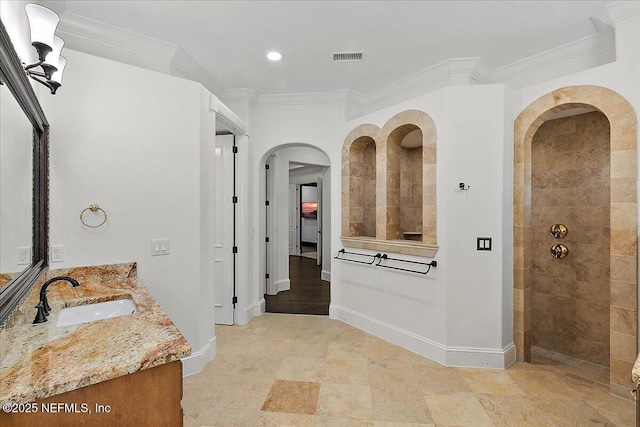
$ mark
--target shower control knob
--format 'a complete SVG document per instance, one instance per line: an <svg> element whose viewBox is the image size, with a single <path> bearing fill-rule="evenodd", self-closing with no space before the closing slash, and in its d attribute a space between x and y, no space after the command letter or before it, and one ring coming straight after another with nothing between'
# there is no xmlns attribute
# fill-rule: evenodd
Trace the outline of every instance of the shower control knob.
<svg viewBox="0 0 640 427"><path fill-rule="evenodd" d="M568 255L569 251L567 247L565 245L561 244L555 244L550 248L550 252L553 257L558 259L562 259L564 258Z"/></svg>
<svg viewBox="0 0 640 427"><path fill-rule="evenodd" d="M551 236L555 238L563 238L567 235L568 231L567 227L565 225L561 224L552 224L549 231Z"/></svg>

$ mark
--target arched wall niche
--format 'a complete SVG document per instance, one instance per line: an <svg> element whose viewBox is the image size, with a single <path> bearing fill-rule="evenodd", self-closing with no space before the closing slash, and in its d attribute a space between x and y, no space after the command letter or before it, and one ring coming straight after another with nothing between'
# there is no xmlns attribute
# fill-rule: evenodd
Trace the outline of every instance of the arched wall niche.
<svg viewBox="0 0 640 427"><path fill-rule="evenodd" d="M588 107L597 109L607 117L610 127L610 392L626 398L633 385L630 379L630 374L637 355L637 176L637 118L632 106L621 95L607 88L595 86L571 86L558 89L541 97L528 106L516 119L514 129L514 286L513 303L514 307L513 326L517 357L518 361L531 361L532 302L531 288L531 143L536 132L545 120L557 112L578 107Z"/></svg>
<svg viewBox="0 0 640 427"><path fill-rule="evenodd" d="M406 110L390 118L381 129L371 124L360 125L352 130L345 139L342 155L342 241L345 246L418 256L433 257L437 250L436 239L436 130L434 122L428 114L417 110ZM372 199L375 204L375 234L371 233L372 218L367 219L367 215L374 212L371 208ZM371 156L375 147L375 165L371 162ZM375 175L370 174L372 163L375 169ZM410 138L412 143L405 143Z"/></svg>
<svg viewBox="0 0 640 427"><path fill-rule="evenodd" d="M436 246L436 128L432 118L427 114L418 110L406 110L392 117L386 122L381 131L382 145L380 151L382 159L378 162L383 164L382 170L386 172L384 185L386 197L386 205L384 210L386 229L384 235L386 240L397 240L407 238L402 232L421 232L420 241L428 245ZM415 168L420 169L411 174L413 179L412 185L417 186L421 197L412 198L411 202L419 201L419 205L412 207L412 211L407 212L400 207L403 201L401 193L404 174ZM422 134L422 146L409 149L401 147L402 139L415 129L419 129ZM402 213L412 216L417 213L420 218L416 221L410 221L415 224L419 224L420 230L402 228Z"/></svg>
<svg viewBox="0 0 640 427"><path fill-rule="evenodd" d="M376 238L376 209L377 205L376 188L376 181L377 141L379 129L376 125L365 124L353 129L346 138L343 146L342 159L342 237L361 237Z"/></svg>

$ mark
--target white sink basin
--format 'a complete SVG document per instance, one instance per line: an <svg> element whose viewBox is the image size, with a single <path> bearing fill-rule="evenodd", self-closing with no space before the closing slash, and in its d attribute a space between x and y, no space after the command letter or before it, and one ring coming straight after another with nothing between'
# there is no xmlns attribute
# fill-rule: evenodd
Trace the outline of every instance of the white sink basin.
<svg viewBox="0 0 640 427"><path fill-rule="evenodd" d="M72 325L128 315L133 314L137 312L137 307L132 299L122 299L98 303L69 307L61 309L56 326L65 326Z"/></svg>

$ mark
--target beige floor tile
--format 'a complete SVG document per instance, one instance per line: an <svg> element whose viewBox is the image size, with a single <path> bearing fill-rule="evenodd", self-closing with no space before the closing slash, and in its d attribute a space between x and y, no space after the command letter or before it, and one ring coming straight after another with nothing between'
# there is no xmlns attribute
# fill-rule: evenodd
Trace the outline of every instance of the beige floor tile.
<svg viewBox="0 0 640 427"><path fill-rule="evenodd" d="M324 358L327 356L329 345L329 340L315 340L308 337L307 338L301 339L290 340L289 344L290 348L287 355L299 357Z"/></svg>
<svg viewBox="0 0 640 427"><path fill-rule="evenodd" d="M355 359L327 359L326 362L323 381L329 383L336 383L369 385L368 364L365 359Z"/></svg>
<svg viewBox="0 0 640 427"><path fill-rule="evenodd" d="M582 427L591 426L603 426L612 427L615 425L611 421L590 405L585 400L550 400L534 399L535 405L541 412L541 417L547 420L546 424L561 427L578 426Z"/></svg>
<svg viewBox="0 0 640 427"><path fill-rule="evenodd" d="M215 390L213 397L209 403L211 407L255 410L259 411L271 388L273 382L266 382L249 380L240 382L228 382L219 384Z"/></svg>
<svg viewBox="0 0 640 427"><path fill-rule="evenodd" d="M264 427L313 427L315 419L313 415L270 412L263 412L261 419L261 422Z"/></svg>
<svg viewBox="0 0 640 427"><path fill-rule="evenodd" d="M403 363L408 364L411 362L412 356L410 356L408 351L394 344L388 342L376 337L368 336L367 339L367 355L370 361L381 362Z"/></svg>
<svg viewBox="0 0 640 427"><path fill-rule="evenodd" d="M359 359L364 361L368 361L366 344L362 343L351 343L347 341L331 341L328 346L327 359Z"/></svg>
<svg viewBox="0 0 640 427"><path fill-rule="evenodd" d="M371 419L372 413L371 389L367 386L344 384L338 384L322 383L320 390L320 395L318 401L317 414L331 415L333 416L350 418Z"/></svg>
<svg viewBox="0 0 640 427"><path fill-rule="evenodd" d="M184 414L183 419L183 427L191 427L195 426L195 424L197 417Z"/></svg>
<svg viewBox="0 0 640 427"><path fill-rule="evenodd" d="M524 427L538 427L545 426L547 421L542 415L531 399L526 396L500 395L493 394L485 395L476 395L489 416L496 426L501 427L509 427L513 426Z"/></svg>
<svg viewBox="0 0 640 427"><path fill-rule="evenodd" d="M412 366L406 363L386 361L387 362L375 361L370 361L368 365L369 377L369 383L372 384L392 385L396 386L400 385L404 385L408 387L413 387L417 386L417 379Z"/></svg>
<svg viewBox="0 0 640 427"><path fill-rule="evenodd" d="M217 426L261 426L382 427L499 425L503 426L565 426L614 425L624 427L634 426L634 403L608 394L608 368L544 350L534 352L533 363L516 363L504 371L463 368L448 368L343 323L320 316L266 314L253 319L248 326L216 326L217 356L202 372L184 379L184 422L186 427ZM315 414L259 411L272 389L276 377L284 382L320 382ZM273 392L283 405L292 403L285 392ZM422 407L429 419L420 419Z"/></svg>
<svg viewBox="0 0 640 427"><path fill-rule="evenodd" d="M458 370L473 392L477 393L486 394L524 395L524 391L514 382L506 371L486 369L480 369L462 368Z"/></svg>
<svg viewBox="0 0 640 427"><path fill-rule="evenodd" d="M315 420L314 427L374 427L374 422L370 420L357 419L340 417L325 415L316 415Z"/></svg>
<svg viewBox="0 0 640 427"><path fill-rule="evenodd" d="M267 397L262 406L261 410L271 412L281 412L301 414L315 414L319 394L320 384L312 382L305 382L281 380L276 380L271 388Z"/></svg>
<svg viewBox="0 0 640 427"><path fill-rule="evenodd" d="M568 383L574 392L577 398L585 400L594 408L617 425L621 427L626 426L630 427L635 426L635 402L615 396L609 393L608 387L604 388L596 387L585 381L573 379L573 382Z"/></svg>
<svg viewBox="0 0 640 427"><path fill-rule="evenodd" d="M427 405L433 421L436 425L485 427L492 427L494 425L486 411L473 393L453 392L455 393L446 393L430 394L425 397Z"/></svg>
<svg viewBox="0 0 640 427"><path fill-rule="evenodd" d="M434 424L414 423L395 422L391 421L387 421L375 420L373 426L376 427L434 427Z"/></svg>
<svg viewBox="0 0 640 427"><path fill-rule="evenodd" d="M378 420L420 423L430 423L432 420L422 393L418 388L410 389L403 387L371 385L371 395L373 414L373 419Z"/></svg>
<svg viewBox="0 0 640 427"><path fill-rule="evenodd" d="M323 382L323 380L326 362L326 359L322 358L298 357L285 357L276 375L276 379L282 379L294 381Z"/></svg>
<svg viewBox="0 0 640 427"><path fill-rule="evenodd" d="M211 426L212 427L262 427L264 424L262 418L262 414L260 411L229 408L223 408L213 407L208 409L200 415L193 425L197 427Z"/></svg>
<svg viewBox="0 0 640 427"><path fill-rule="evenodd" d="M575 398L574 391L562 380L562 376L553 372L539 371L524 371L526 370L513 371L507 370L507 373L513 381L519 385L526 395L548 398L569 399Z"/></svg>
<svg viewBox="0 0 640 427"><path fill-rule="evenodd" d="M421 391L425 394L443 392L471 392L470 388L461 375L457 368L445 367L441 367L433 368L429 366L413 366L416 380Z"/></svg>

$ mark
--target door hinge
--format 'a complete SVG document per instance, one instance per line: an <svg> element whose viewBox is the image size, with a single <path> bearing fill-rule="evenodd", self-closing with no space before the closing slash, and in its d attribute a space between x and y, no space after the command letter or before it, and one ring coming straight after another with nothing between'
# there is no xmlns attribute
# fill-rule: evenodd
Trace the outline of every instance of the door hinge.
<svg viewBox="0 0 640 427"><path fill-rule="evenodd" d="M266 170L270 169L270 165L269 164L265 164L265 168Z"/></svg>
<svg viewBox="0 0 640 427"><path fill-rule="evenodd" d="M267 200L265 200L265 206L269 206L269 201Z"/></svg>
<svg viewBox="0 0 640 427"><path fill-rule="evenodd" d="M238 198L237 196L233 196L232 198L232 202L235 204L238 203Z"/></svg>
<svg viewBox="0 0 640 427"><path fill-rule="evenodd" d="M232 302L234 305L237 304L238 300L237 296L235 296L232 298Z"/></svg>
<svg viewBox="0 0 640 427"><path fill-rule="evenodd" d="M270 277L269 273L266 273L265 275L265 279L269 279Z"/></svg>
<svg viewBox="0 0 640 427"><path fill-rule="evenodd" d="M235 254L239 253L238 252L238 248L237 246L233 246L232 251Z"/></svg>
<svg viewBox="0 0 640 427"><path fill-rule="evenodd" d="M266 238L265 236L265 241L267 244L270 240L268 236Z"/></svg>
<svg viewBox="0 0 640 427"><path fill-rule="evenodd" d="M234 154L237 154L238 152L238 148L237 146L233 146L232 150Z"/></svg>

